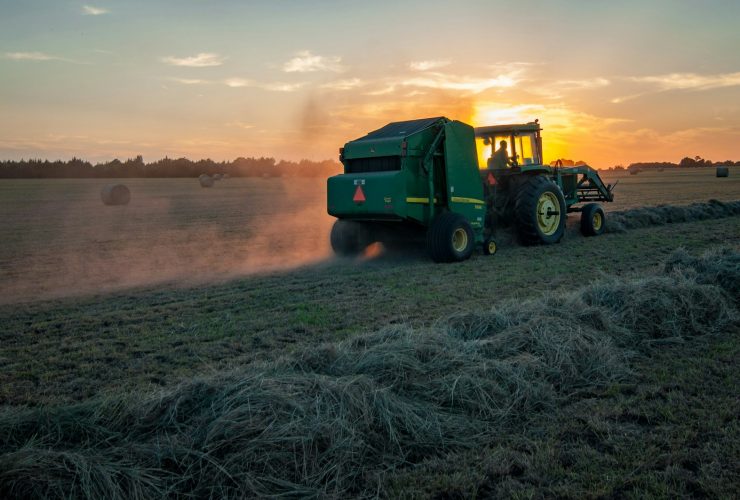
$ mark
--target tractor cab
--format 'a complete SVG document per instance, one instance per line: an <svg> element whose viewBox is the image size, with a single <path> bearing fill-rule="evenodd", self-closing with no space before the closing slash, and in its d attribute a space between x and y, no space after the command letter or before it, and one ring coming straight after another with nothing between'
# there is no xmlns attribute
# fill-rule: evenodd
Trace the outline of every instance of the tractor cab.
<svg viewBox="0 0 740 500"><path fill-rule="evenodd" d="M488 126L475 128L476 144L480 169L497 170L514 167L542 166L542 149L541 128L537 120L524 124L517 124ZM500 153L497 158L496 152L501 148L501 141L505 141L508 162L502 161Z"/></svg>

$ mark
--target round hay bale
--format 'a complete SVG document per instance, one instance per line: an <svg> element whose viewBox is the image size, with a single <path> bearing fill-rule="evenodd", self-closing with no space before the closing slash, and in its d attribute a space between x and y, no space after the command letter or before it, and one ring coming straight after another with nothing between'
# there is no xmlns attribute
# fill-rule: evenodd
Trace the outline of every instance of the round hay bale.
<svg viewBox="0 0 740 500"><path fill-rule="evenodd" d="M223 175L219 173L217 173L213 175L213 179L216 180L221 180L223 177Z"/></svg>
<svg viewBox="0 0 740 500"><path fill-rule="evenodd" d="M214 183L214 179L206 174L202 174L199 178L200 185L204 188L208 188L213 187Z"/></svg>
<svg viewBox="0 0 740 500"><path fill-rule="evenodd" d="M124 184L111 184L103 187L101 191L101 200L106 205L127 205L130 201L130 191Z"/></svg>
<svg viewBox="0 0 740 500"><path fill-rule="evenodd" d="M716 169L716 177L729 177L729 168L726 166L718 166Z"/></svg>
<svg viewBox="0 0 740 500"><path fill-rule="evenodd" d="M638 169L632 169L628 172L630 172L630 175L636 175L640 173L640 170Z"/></svg>

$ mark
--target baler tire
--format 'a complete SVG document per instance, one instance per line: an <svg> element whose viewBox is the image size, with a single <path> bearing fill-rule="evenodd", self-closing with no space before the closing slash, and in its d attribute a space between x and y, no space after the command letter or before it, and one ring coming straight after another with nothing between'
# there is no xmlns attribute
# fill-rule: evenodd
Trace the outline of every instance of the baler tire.
<svg viewBox="0 0 740 500"><path fill-rule="evenodd" d="M368 243L363 226L359 222L343 219L338 219L332 227L330 238L332 248L337 255L344 256L355 256L364 250Z"/></svg>
<svg viewBox="0 0 740 500"><path fill-rule="evenodd" d="M542 175L535 175L524 183L518 190L515 200L514 218L520 240L525 245L548 244L558 243L564 235L566 226L566 206L564 196L558 185L548 178ZM538 204L540 200L547 193L552 193L549 197L551 201L557 200L559 215L558 226L552 233L548 234L542 230L538 221Z"/></svg>
<svg viewBox="0 0 740 500"><path fill-rule="evenodd" d="M492 237L489 237L484 240L483 247L483 251L484 255L494 255L497 251L497 245L495 241Z"/></svg>
<svg viewBox="0 0 740 500"><path fill-rule="evenodd" d="M583 206L581 212L580 228L581 232L584 236L597 236L603 233L605 229L605 213L600 205L596 203L590 203Z"/></svg>
<svg viewBox="0 0 740 500"><path fill-rule="evenodd" d="M471 224L462 216L456 213L446 212L435 217L427 232L426 248L432 260L439 263L444 262L459 262L468 259L474 250L475 242L475 237ZM461 248L456 248L457 244Z"/></svg>

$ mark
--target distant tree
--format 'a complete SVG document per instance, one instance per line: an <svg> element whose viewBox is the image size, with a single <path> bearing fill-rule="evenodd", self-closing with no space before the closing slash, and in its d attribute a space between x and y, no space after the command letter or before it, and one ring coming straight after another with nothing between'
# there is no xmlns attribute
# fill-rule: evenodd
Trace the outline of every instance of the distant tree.
<svg viewBox="0 0 740 500"><path fill-rule="evenodd" d="M142 156L138 155L123 162L118 159L94 164L75 157L65 162L58 160L54 161L34 159L15 161L0 161L0 178L76 178L93 177L104 178L127 177L196 177L201 174L227 173L234 177L276 177L280 176L305 177L324 177L341 172L341 165L331 159L318 162L303 159L299 163L282 160L278 162L273 158L264 157L256 158L237 157L233 162L216 162L211 159L202 159L194 162L186 158L172 159L168 157L146 164Z"/></svg>
<svg viewBox="0 0 740 500"><path fill-rule="evenodd" d="M679 167L682 168L695 168L697 165L697 159L700 157L696 157L696 159L693 159L688 157L684 157L679 163Z"/></svg>

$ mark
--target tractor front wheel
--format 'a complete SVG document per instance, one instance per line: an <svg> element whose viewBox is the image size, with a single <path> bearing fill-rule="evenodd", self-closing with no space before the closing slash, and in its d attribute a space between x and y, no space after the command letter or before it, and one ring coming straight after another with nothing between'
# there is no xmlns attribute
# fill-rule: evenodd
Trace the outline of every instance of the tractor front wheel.
<svg viewBox="0 0 740 500"><path fill-rule="evenodd" d="M446 212L437 216L433 221L427 232L426 248L431 258L436 262L458 262L468 259L474 250L475 236L472 227L464 217L454 213Z"/></svg>
<svg viewBox="0 0 740 500"><path fill-rule="evenodd" d="M364 250L368 244L367 232L365 227L361 223L354 221L342 219L338 219L333 225L330 236L330 240L332 248L337 255L344 256L355 256Z"/></svg>
<svg viewBox="0 0 740 500"><path fill-rule="evenodd" d="M514 215L519 236L523 244L527 245L540 244L551 244L559 242L564 235L566 223L566 208L564 196L560 188L550 179L541 175L535 175L520 186L516 196Z"/></svg>
<svg viewBox="0 0 740 500"><path fill-rule="evenodd" d="M583 206L581 212L581 219L580 223L581 233L585 236L596 236L602 234L605 229L605 215L601 206L596 203L591 203Z"/></svg>

